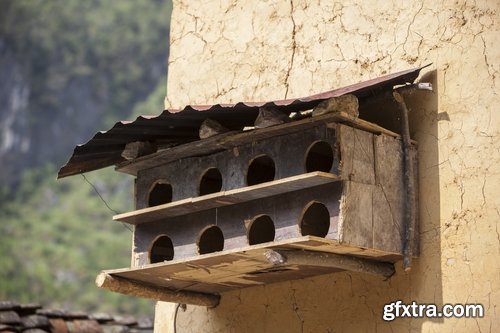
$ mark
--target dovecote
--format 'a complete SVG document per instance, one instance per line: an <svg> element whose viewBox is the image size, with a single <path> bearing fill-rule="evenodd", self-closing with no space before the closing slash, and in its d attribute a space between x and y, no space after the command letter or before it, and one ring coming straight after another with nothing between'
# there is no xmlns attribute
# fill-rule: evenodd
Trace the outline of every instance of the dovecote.
<svg viewBox="0 0 500 333"><path fill-rule="evenodd" d="M256 104L244 103L230 106L206 107L204 112L193 107L168 115L164 121L179 119L170 129L176 135L193 122L198 124L186 132L200 136L180 135L175 144L158 129L142 143L130 140L105 162L114 161L119 171L135 176L135 210L114 216L114 220L134 225L131 267L104 271L97 278L98 286L117 292L160 300L216 307L221 294L229 290L347 270L388 277L394 273L393 263L405 257L418 254L418 240L408 230L417 228L417 218L407 214L409 209L415 211L417 197L408 195L408 187L415 191L417 163L415 142L404 140L399 133L360 118L370 106L368 88L386 98L396 82L408 82L420 69L396 74L376 81L302 99ZM398 118L398 100L390 99L394 117ZM68 163L61 172L72 173L76 167ZM97 165L86 163L87 170ZM241 120L233 117L241 111Z"/></svg>

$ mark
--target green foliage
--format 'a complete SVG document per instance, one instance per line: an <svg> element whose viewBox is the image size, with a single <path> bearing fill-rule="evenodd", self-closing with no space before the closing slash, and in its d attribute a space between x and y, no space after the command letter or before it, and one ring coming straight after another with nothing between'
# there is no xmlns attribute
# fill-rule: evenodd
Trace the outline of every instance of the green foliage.
<svg viewBox="0 0 500 333"><path fill-rule="evenodd" d="M134 119L142 115L156 115L164 110L164 100L166 93L166 77L159 82L154 91L152 91L148 98L141 102L136 105L132 113L130 118Z"/></svg>
<svg viewBox="0 0 500 333"><path fill-rule="evenodd" d="M30 126L43 128L49 119L62 119L71 123L59 127L78 126L83 117L71 114L72 103L80 97L64 100L68 96L60 93L73 80L85 79L89 86L102 115L100 124L95 130L108 127L118 119L141 114L158 114L163 108L163 98L165 94L165 69L153 67L166 62L171 4L169 0L124 0L116 1L94 0L52 0L48 1L20 0L0 0L0 50L4 42L24 66L30 81ZM151 302L108 292L95 287L94 280L100 270L130 266L131 232L124 225L112 221L112 213L89 184L81 176L55 181L56 167L50 163L23 172L18 188L14 189L0 185L0 299L10 299L22 302L39 302L47 306L72 308L81 310L152 315L153 309ZM131 210L133 185L130 177L108 169L85 175L112 208L122 213Z"/></svg>
<svg viewBox="0 0 500 333"><path fill-rule="evenodd" d="M31 99L38 109L64 112L65 105L58 97L57 92L67 86L70 81L83 78L92 82L93 92L96 98L107 101L105 113L108 123L117 115L125 116L137 100L145 97L155 88L157 80L165 76L165 68L156 68L158 63L166 63L166 53L168 45L168 32L172 3L166 0L149 1L127 0L114 1L98 0L58 0L44 1L22 0L1 0L0 5L0 38L13 48L17 58L22 59L32 80Z"/></svg>
<svg viewBox="0 0 500 333"><path fill-rule="evenodd" d="M0 299L12 299L24 302L38 302L57 307L66 307L115 313L151 314L153 308L150 302L111 293L97 288L94 283L95 277L101 269L128 267L130 263L131 232L123 225L110 220L113 214L95 192L94 188L80 176L56 181L54 176L56 171L52 165L25 172L14 200L4 203L0 212ZM123 212L131 209L133 185L130 178L108 169L85 175L112 209Z"/></svg>

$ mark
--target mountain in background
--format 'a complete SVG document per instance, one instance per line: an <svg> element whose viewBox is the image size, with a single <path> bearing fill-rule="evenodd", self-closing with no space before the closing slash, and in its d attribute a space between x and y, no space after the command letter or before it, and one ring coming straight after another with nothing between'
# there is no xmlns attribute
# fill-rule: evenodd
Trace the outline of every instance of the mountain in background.
<svg viewBox="0 0 500 333"><path fill-rule="evenodd" d="M27 0L1 0L0 5L0 162L1 167L0 184L14 187L20 179L21 170L49 162L59 165L67 159L75 145L87 141L96 130L105 128L118 120L128 118L136 104L146 98L166 75L169 24L171 5L168 1L135 1L129 0L113 1L91 0L82 1L66 0L35 1ZM159 106L149 113L158 113L163 109Z"/></svg>
<svg viewBox="0 0 500 333"><path fill-rule="evenodd" d="M38 302L48 306L89 311L104 311L118 313L153 314L152 302L114 294L94 287L94 279L100 270L130 266L130 230L112 219L113 211L123 212L132 209L133 178L107 170L56 181L56 170L69 158L75 145L85 142L97 131L109 128L114 122L141 114L157 114L162 111L165 93L171 2L162 0L125 0L115 1L93 0L50 0L42 1L20 0L0 0L0 299L9 299L25 303Z"/></svg>

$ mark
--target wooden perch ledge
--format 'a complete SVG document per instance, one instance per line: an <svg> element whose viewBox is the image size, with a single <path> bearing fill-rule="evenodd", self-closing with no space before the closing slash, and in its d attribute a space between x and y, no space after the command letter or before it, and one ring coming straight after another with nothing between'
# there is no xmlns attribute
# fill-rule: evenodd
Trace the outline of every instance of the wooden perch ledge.
<svg viewBox="0 0 500 333"><path fill-rule="evenodd" d="M96 285L101 288L107 289L114 292L160 301L186 304L190 304L211 307L215 307L219 304L220 296L218 295L199 293L191 291L174 291L166 288L144 284L139 282L113 276L105 272L101 272L96 279Z"/></svg>
<svg viewBox="0 0 500 333"><path fill-rule="evenodd" d="M298 250L268 250L265 254L267 260L272 264L276 266L295 265L301 265L321 267L336 268L345 270L372 274L375 275L381 275L387 278L395 274L394 265L390 263L372 261L371 260L323 252L306 251Z"/></svg>

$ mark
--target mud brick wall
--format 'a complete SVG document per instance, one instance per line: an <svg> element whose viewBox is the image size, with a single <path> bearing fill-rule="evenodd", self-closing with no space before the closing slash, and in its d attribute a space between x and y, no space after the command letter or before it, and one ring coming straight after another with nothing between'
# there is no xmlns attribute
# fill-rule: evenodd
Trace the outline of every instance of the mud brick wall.
<svg viewBox="0 0 500 333"><path fill-rule="evenodd" d="M432 63L420 80L433 83L435 93L416 93L408 98L411 116L411 131L419 150L419 204L421 253L410 274L400 271L388 281L353 273L341 273L231 292L225 295L219 307L209 310L194 305L177 314L177 332L195 331L226 332L230 331L289 332L408 332L492 332L500 326L499 234L500 180L499 164L500 84L500 2L488 0L468 1L338 1L226 1L201 3L184 0L174 0L174 10L172 15L167 98L166 107L247 100L260 101L306 96L405 69ZM387 323L382 320L383 305L397 299L427 303L481 303L485 305L485 318L434 319L402 318ZM161 302L157 308L157 326L159 331L171 330L175 306Z"/></svg>

